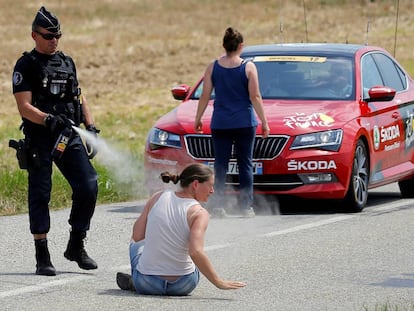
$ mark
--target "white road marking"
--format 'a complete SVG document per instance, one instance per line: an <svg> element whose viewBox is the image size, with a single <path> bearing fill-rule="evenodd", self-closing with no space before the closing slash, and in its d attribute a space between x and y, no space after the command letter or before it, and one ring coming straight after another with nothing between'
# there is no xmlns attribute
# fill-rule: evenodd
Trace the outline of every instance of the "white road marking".
<svg viewBox="0 0 414 311"><path fill-rule="evenodd" d="M264 234L258 236L260 237L269 237L286 234L308 229L342 221L353 218L362 214L358 213L359 214L348 214L331 218L318 221L289 228L281 230L271 232ZM408 204L411 200L401 200L403 199L390 203L384 203L373 208L369 211L386 211L394 209Z"/></svg>
<svg viewBox="0 0 414 311"><path fill-rule="evenodd" d="M87 275L83 275L81 276L69 277L39 284L26 286L12 290L0 292L0 299L15 296L26 293L39 291L53 287L81 281L95 276ZM260 235L258 236L264 238L287 234L317 227L347 220L362 214L358 213L359 214L348 214L334 217L314 222L293 227L281 230L275 231ZM392 203L385 203L370 209L370 212L375 211L388 211L412 203L413 200L405 200L401 199ZM206 246L204 250L208 251L230 247L233 244L221 244ZM129 264L110 269L114 271L126 270L130 269Z"/></svg>
<svg viewBox="0 0 414 311"><path fill-rule="evenodd" d="M92 277L92 276L83 275L81 276L70 277L66 278L52 281L23 287L12 290L0 292L0 298L4 298L18 295L31 292L40 291L49 288L53 287L67 284L81 281L86 279Z"/></svg>
<svg viewBox="0 0 414 311"><path fill-rule="evenodd" d="M233 245L229 243L226 244L213 245L207 246L205 248L206 251L210 251L220 249L227 248Z"/></svg>
<svg viewBox="0 0 414 311"><path fill-rule="evenodd" d="M340 216L323 220L318 221L306 224L293 227L282 230L270 232L265 234L259 235L261 237L269 237L286 234L299 231L317 227L349 219L355 217L355 215L343 215L345 216Z"/></svg>

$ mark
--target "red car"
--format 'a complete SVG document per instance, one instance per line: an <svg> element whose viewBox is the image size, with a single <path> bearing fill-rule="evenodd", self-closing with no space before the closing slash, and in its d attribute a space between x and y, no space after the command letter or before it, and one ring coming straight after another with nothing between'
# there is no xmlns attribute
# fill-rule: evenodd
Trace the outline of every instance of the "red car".
<svg viewBox="0 0 414 311"><path fill-rule="evenodd" d="M369 189L398 181L402 197L414 197L414 126L413 122L414 108L414 86L412 78L390 54L380 47L346 44L282 44L249 46L244 48L242 58L250 60L256 64L264 106L271 130L268 138L262 138L260 125L257 130L254 152L254 194L261 195L291 196L305 198L337 199L344 203L348 211L361 211L366 204ZM172 89L173 98L183 101L176 108L160 118L149 132L145 150L146 183L150 192L160 188L159 173L166 170L179 172L186 164L195 161L213 165L214 155L209 127L213 106L214 94L202 120L206 132L197 135L194 130L194 119L203 84L202 78L193 88L183 84ZM237 191L238 179L236 162L232 161L229 166L227 180L229 191Z"/></svg>

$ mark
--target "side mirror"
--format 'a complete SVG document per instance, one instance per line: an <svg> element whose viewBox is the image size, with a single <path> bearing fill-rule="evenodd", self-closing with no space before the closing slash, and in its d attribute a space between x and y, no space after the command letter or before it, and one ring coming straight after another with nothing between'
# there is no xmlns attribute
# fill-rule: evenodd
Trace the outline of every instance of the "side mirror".
<svg viewBox="0 0 414 311"><path fill-rule="evenodd" d="M397 91L389 87L383 86L374 86L368 90L368 98L364 98L364 100L368 102L379 101L391 101L395 96L396 92Z"/></svg>
<svg viewBox="0 0 414 311"><path fill-rule="evenodd" d="M186 98L190 91L190 86L183 84L176 86L171 89L171 92L175 100L183 100Z"/></svg>

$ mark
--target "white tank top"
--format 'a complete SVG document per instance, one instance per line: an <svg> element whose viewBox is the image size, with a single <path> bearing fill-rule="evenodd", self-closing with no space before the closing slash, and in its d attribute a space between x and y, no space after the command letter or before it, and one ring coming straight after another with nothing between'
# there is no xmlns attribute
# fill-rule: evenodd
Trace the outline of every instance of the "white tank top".
<svg viewBox="0 0 414 311"><path fill-rule="evenodd" d="M143 252L137 265L138 271L143 274L173 276L190 274L195 271L195 266L191 258L188 254L188 245L190 230L187 220L187 212L190 207L200 203L194 199L184 198L177 197L174 191L168 190L163 192L150 211L148 215L145 236L145 244Z"/></svg>

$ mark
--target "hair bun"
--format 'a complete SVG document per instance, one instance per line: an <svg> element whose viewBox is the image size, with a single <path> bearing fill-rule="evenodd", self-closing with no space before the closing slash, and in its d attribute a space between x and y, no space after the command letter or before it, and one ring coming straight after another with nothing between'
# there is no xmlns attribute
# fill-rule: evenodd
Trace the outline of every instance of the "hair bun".
<svg viewBox="0 0 414 311"><path fill-rule="evenodd" d="M175 184L177 184L180 178L179 175L172 174L168 172L162 172L160 175L160 177L164 183L169 183L171 181Z"/></svg>

